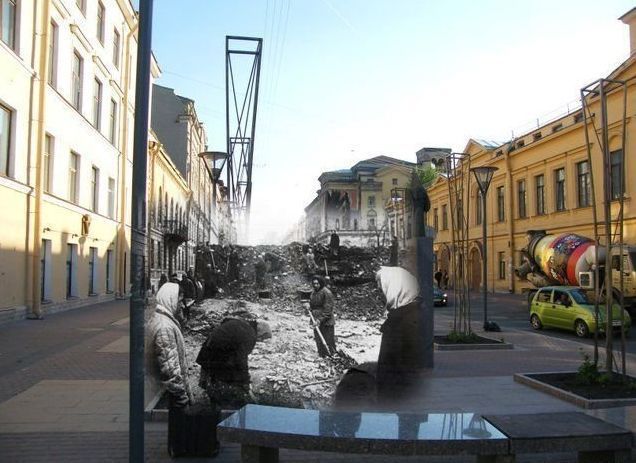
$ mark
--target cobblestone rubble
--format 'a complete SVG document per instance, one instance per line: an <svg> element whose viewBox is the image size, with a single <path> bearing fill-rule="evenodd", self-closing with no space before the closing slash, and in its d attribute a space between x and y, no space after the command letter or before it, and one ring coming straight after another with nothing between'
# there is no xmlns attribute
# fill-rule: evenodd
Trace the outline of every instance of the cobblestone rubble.
<svg viewBox="0 0 636 463"><path fill-rule="evenodd" d="M384 251L377 255L374 249L341 247L341 259L334 261L328 258L328 247L314 246L318 266L324 269L325 257L336 300L336 334L339 352L331 358L318 358L311 327L301 305L299 291L310 291L309 277L303 274L303 247L299 242L284 246L237 247L240 264L240 281L220 286L222 290L217 298L205 300L193 309L191 318L185 328L185 340L191 367L190 381L197 400L206 400L204 392L198 387L199 367L194 360L209 331L225 317L237 311L248 311L269 324L272 330L272 338L257 344L249 359L253 393L258 403L274 405L311 408L321 408L329 406L338 381L344 372L378 344L380 339L379 327L383 319L384 307L374 280L374 274L386 258ZM260 299L255 283L254 264L260 255L266 252L276 255L278 262L270 267L266 279L266 289L271 291L271 298ZM217 260L222 261L221 250L217 249Z"/></svg>

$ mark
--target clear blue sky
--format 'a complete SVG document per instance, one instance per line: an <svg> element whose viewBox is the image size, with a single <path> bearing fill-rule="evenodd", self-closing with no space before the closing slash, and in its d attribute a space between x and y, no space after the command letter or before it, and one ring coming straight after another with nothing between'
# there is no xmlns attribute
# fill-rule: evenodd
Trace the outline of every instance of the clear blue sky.
<svg viewBox="0 0 636 463"><path fill-rule="evenodd" d="M594 1L584 0L537 1L309 0L156 0L154 6L153 49L163 73L158 82L196 101L197 112L207 128L210 149L225 150L225 126L224 59L226 35L244 35L264 38L260 99L255 141L252 237L257 240L275 241L299 218L319 187L317 178L322 171L349 167L356 161L381 154L414 161L416 151L423 146L440 146L462 151L470 137L507 141L513 132L518 134L556 114L578 98L580 87L606 75L629 56L628 27L616 19L635 5L625 0Z"/></svg>

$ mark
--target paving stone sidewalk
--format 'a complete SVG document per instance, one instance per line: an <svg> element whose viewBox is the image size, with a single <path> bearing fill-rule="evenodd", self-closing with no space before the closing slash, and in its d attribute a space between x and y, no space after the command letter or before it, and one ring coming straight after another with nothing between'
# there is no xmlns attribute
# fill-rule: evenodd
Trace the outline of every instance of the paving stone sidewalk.
<svg viewBox="0 0 636 463"><path fill-rule="evenodd" d="M93 462L128 461L128 301L115 301L50 316L41 321L20 321L0 326L0 462ZM505 333L506 341L515 343L515 350L508 351L436 352L436 366L416 396L403 403L404 408L415 411L439 412L516 413L576 410L574 406L513 382L512 373L520 371L543 371L546 366L572 368L581 363L577 344L529 333L511 331ZM407 457L374 457L282 450L282 462L397 462L418 461ZM146 423L146 460L153 462L171 461L166 452L167 427L165 423ZM574 462L577 456L570 454L527 455L517 459L521 462ZM628 407L598 416L620 423L636 422L636 412ZM222 463L239 461L240 449L235 445L225 445L215 462ZM474 458L425 458L429 462L469 462ZM435 323L440 328L447 324L441 316ZM183 462L203 460L199 459L178 459Z"/></svg>

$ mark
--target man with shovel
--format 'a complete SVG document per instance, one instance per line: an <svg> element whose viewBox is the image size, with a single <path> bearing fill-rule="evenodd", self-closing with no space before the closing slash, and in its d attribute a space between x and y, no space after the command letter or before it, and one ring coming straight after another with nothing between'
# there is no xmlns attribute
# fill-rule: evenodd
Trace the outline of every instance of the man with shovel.
<svg viewBox="0 0 636 463"><path fill-rule="evenodd" d="M333 294L325 285L325 280L320 276L315 276L311 279L313 288L308 305L304 306L308 309L310 320L310 324L314 329L314 336L318 352L321 357L330 356L336 352L335 335L335 321L333 308L334 304Z"/></svg>

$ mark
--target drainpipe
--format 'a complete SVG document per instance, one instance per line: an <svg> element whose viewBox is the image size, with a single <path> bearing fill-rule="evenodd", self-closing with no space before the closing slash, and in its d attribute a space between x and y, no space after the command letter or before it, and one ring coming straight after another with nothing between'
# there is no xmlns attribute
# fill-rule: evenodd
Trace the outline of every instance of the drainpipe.
<svg viewBox="0 0 636 463"><path fill-rule="evenodd" d="M513 185L510 157L510 150L506 150L505 156L506 176L506 189L508 193L506 198L507 204L510 204L509 211L510 211L508 223L508 248L510 252L509 263L513 262L514 242L514 228ZM508 289L510 293L514 293L514 278L512 274L512 265L507 265L508 269ZM514 144L514 141L510 142Z"/></svg>
<svg viewBox="0 0 636 463"><path fill-rule="evenodd" d="M42 158L45 134L44 118L46 107L46 91L48 71L48 61L47 57L48 51L49 30L50 0L45 0L42 16L39 64L39 86L37 124L37 141L35 165L35 183L34 228L34 237L32 259L32 301L31 312L27 317L33 319L42 319L41 302L41 289L40 285L41 275L40 261L42 232L41 218L42 200ZM34 32L34 37L38 36Z"/></svg>
<svg viewBox="0 0 636 463"><path fill-rule="evenodd" d="M121 152L120 177L119 187L120 199L120 215L117 245L118 249L118 274L119 288L118 292L120 297L125 297L126 293L125 268L129 266L129 260L125 260L126 246L125 244L126 238L125 232L126 228L126 182L128 143L128 120L129 94L131 74L130 52L132 37L137 31L139 25L137 17L134 25L126 35L126 50L125 55L124 92L123 107L120 113L120 142L122 147Z"/></svg>

